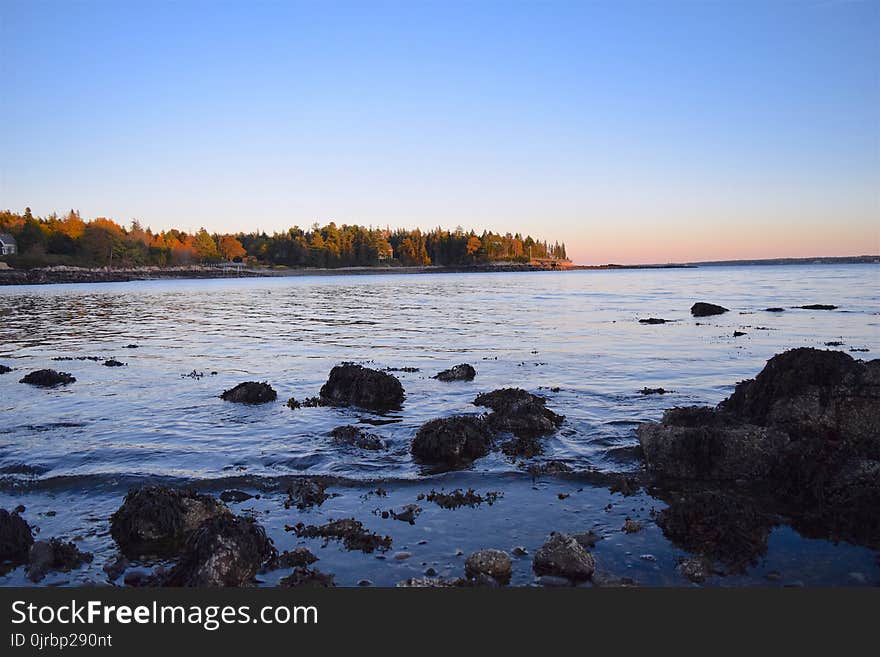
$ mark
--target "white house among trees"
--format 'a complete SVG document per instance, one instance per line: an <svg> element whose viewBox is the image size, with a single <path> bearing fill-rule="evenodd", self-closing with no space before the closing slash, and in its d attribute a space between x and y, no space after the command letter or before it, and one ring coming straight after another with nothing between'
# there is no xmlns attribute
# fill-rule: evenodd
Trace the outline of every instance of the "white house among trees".
<svg viewBox="0 0 880 657"><path fill-rule="evenodd" d="M16 241L11 234L5 233L0 233L0 255L6 256L7 255L15 255L17 252L17 245Z"/></svg>

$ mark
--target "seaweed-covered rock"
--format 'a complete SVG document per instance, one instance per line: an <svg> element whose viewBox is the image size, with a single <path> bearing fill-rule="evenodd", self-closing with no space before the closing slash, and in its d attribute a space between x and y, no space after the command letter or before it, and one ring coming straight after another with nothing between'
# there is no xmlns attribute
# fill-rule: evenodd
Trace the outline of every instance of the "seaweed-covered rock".
<svg viewBox="0 0 880 657"><path fill-rule="evenodd" d="M65 542L56 538L37 541L30 547L27 575L32 582L39 582L51 571L58 571L67 572L93 560L93 555L79 550L73 542Z"/></svg>
<svg viewBox="0 0 880 657"><path fill-rule="evenodd" d="M379 436L365 431L359 427L348 425L334 428L330 433L335 442L351 445L363 449L373 451L381 450L385 448L385 444Z"/></svg>
<svg viewBox="0 0 880 657"><path fill-rule="evenodd" d="M690 308L691 314L695 317L704 317L722 314L730 310L720 305L703 302L697 302Z"/></svg>
<svg viewBox="0 0 880 657"><path fill-rule="evenodd" d="M250 404L260 404L275 401L277 398L277 393L270 385L264 382L245 382L237 385L231 389L224 391L221 395L221 399L231 402Z"/></svg>
<svg viewBox="0 0 880 657"><path fill-rule="evenodd" d="M287 489L288 497L284 503L285 508L297 507L300 511L313 506L319 506L331 496L326 493L326 484L319 480L314 478L303 478L298 480Z"/></svg>
<svg viewBox="0 0 880 657"><path fill-rule="evenodd" d="M147 556L170 557L178 554L194 531L207 519L226 515L230 513L224 505L210 496L197 494L191 491L177 490L162 486L146 486L129 492L120 508L111 517L111 534L126 557L136 559Z"/></svg>
<svg viewBox="0 0 880 657"><path fill-rule="evenodd" d="M332 368L328 380L320 390L320 398L328 403L353 405L371 410L384 411L400 408L405 398L404 390L398 379L391 374L352 363L344 363Z"/></svg>
<svg viewBox="0 0 880 657"><path fill-rule="evenodd" d="M74 383L77 379L70 374L65 372L61 372L51 369L44 369L31 372L24 376L19 382L41 387L53 387Z"/></svg>
<svg viewBox="0 0 880 657"><path fill-rule="evenodd" d="M250 584L263 563L272 559L275 554L275 550L262 527L251 519L226 514L208 519L189 537L179 562L159 582L164 586L207 587L242 587Z"/></svg>
<svg viewBox="0 0 880 657"><path fill-rule="evenodd" d="M288 576L279 580L279 586L284 588L301 587L318 587L323 588L336 586L333 574L324 573L316 569L311 569L303 567L298 567Z"/></svg>
<svg viewBox="0 0 880 657"><path fill-rule="evenodd" d="M127 364L115 359L111 358L103 362L103 365L107 367L123 367Z"/></svg>
<svg viewBox="0 0 880 657"><path fill-rule="evenodd" d="M510 581L512 570L512 562L510 556L504 551L493 549L483 549L469 555L465 563L465 574L470 579L475 579L481 576L487 576L492 578L500 584L504 585Z"/></svg>
<svg viewBox="0 0 880 657"><path fill-rule="evenodd" d="M476 375L476 371L474 367L469 364L460 364L436 374L433 378L446 382L455 381L470 381L474 379Z"/></svg>
<svg viewBox="0 0 880 657"><path fill-rule="evenodd" d="M34 542L32 531L27 522L15 512L10 513L5 509L0 509L0 562L8 561L15 564L25 563L28 559L30 549Z"/></svg>
<svg viewBox="0 0 880 657"><path fill-rule="evenodd" d="M314 538L319 537L342 541L347 550L359 550L369 554L376 550L385 551L391 548L392 540L388 535L383 537L371 532L364 527L362 523L352 518L331 521L321 526L307 525L300 523L293 527L285 528L295 532L297 536L305 538Z"/></svg>
<svg viewBox="0 0 880 657"><path fill-rule="evenodd" d="M474 460L487 454L492 442L492 436L486 424L480 417L463 415L431 420L421 426L411 444L411 452L418 462L428 464L441 465L451 468L465 467Z"/></svg>
<svg viewBox="0 0 880 657"><path fill-rule="evenodd" d="M0 364L0 374L4 374L8 373L12 371L12 368L2 364Z"/></svg>
<svg viewBox="0 0 880 657"><path fill-rule="evenodd" d="M266 565L266 570L274 570L282 568L304 568L319 560L311 551L304 547L298 547L291 551L286 550L270 559Z"/></svg>
<svg viewBox="0 0 880 657"><path fill-rule="evenodd" d="M589 580L595 570L595 561L591 554L585 550L575 538L566 534L554 533L535 554L533 561L533 571L540 576L546 575L563 577L575 581Z"/></svg>
<svg viewBox="0 0 880 657"><path fill-rule="evenodd" d="M478 395L473 403L478 406L484 406L493 410L485 420L493 430L513 433L517 437L526 438L552 434L562 423L565 418L544 407L547 399L518 388L506 388Z"/></svg>
<svg viewBox="0 0 880 657"><path fill-rule="evenodd" d="M666 411L660 423L646 423L639 426L637 433L645 459L653 470L669 478L726 480L767 476L775 467L781 450L788 442L788 436L782 431L740 422L729 415L708 407L680 407Z"/></svg>

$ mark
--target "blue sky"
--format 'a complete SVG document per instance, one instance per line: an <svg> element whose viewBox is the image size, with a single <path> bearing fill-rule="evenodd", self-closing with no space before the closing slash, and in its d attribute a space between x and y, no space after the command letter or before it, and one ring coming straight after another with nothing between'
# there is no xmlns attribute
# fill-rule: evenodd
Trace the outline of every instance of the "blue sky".
<svg viewBox="0 0 880 657"><path fill-rule="evenodd" d="M0 147L0 205L19 211L29 205L38 215L77 207L86 217L138 218L154 228L272 231L317 222L509 230L565 241L578 262L653 262L739 257L880 253L880 2L204 2L0 2Z"/></svg>

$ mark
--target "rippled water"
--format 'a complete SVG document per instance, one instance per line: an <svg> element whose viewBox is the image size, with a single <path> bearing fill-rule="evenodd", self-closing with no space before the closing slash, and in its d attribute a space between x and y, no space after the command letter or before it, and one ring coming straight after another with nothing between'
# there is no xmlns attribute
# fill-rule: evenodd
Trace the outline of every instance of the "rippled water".
<svg viewBox="0 0 880 657"><path fill-rule="evenodd" d="M634 427L674 405L718 402L730 393L735 382L755 375L770 356L788 348L842 342L838 349L869 349L851 355L869 359L880 349L880 266L716 267L686 269L487 274L386 275L141 282L0 288L0 362L16 370L0 377L0 471L6 490L62 487L77 492L124 486L153 475L189 483L246 475L256 480L303 473L328 474L355 480L420 480L424 474L409 456L409 442L420 423L442 415L481 412L470 403L479 392L515 385L548 396L548 406L567 417L559 433L548 439L544 458L565 460L576 469L620 470L639 466L616 457L637 444ZM286 408L285 400L316 395L333 364L352 360L376 367L416 367L417 373L396 372L407 392L403 410L383 416L346 408ZM333 443L326 434L337 425L361 423L390 443L387 452L367 452ZM244 380L268 381L278 392L278 402L254 407L223 402L219 393ZM75 384L48 391L17 383L26 371L49 367L69 372L78 379ZM487 487L523 468L495 453L477 462L472 470ZM438 371L465 361L479 372L473 382L443 383L430 378ZM688 312L693 302L703 300L730 307L728 314L696 320ZM115 357L128 365L113 369L88 360L56 361L53 357ZM809 303L835 303L837 311L812 311L791 308ZM643 386L667 388L671 394L644 396L638 392ZM645 316L676 320L662 325L639 324ZM787 307L783 314L763 311L770 306ZM206 374L201 379L183 377L194 370Z"/></svg>

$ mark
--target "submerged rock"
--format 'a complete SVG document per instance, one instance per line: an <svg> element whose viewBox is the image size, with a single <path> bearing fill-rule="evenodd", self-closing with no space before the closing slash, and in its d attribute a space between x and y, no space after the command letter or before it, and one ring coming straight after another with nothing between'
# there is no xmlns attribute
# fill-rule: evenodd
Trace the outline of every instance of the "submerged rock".
<svg viewBox="0 0 880 657"><path fill-rule="evenodd" d="M298 537L311 538L321 537L326 539L341 540L347 550L359 550L369 554L376 550L385 551L391 548L392 540L388 535L383 537L369 531L358 521L353 518L331 521L321 526L307 525L299 523L295 526L287 529L292 529Z"/></svg>
<svg viewBox="0 0 880 657"><path fill-rule="evenodd" d="M475 508L484 502L491 506L504 494L499 491L490 491L483 495L477 494L473 488L466 491L462 489L456 489L448 493L444 491L437 492L433 490L426 495L419 495L418 499L420 500L424 497L428 501L433 502L442 508L447 509L455 509L464 506Z"/></svg>
<svg viewBox="0 0 880 657"><path fill-rule="evenodd" d="M51 539L37 541L30 548L27 572L28 579L33 582L39 582L51 571L58 571L67 572L93 560L93 554L82 552L71 542L65 542L56 538Z"/></svg>
<svg viewBox="0 0 880 657"><path fill-rule="evenodd" d="M521 438L528 438L552 434L562 423L565 418L544 407L547 399L518 388L506 388L478 395L473 403L478 406L484 406L493 410L486 418L486 421L493 430L512 433Z"/></svg>
<svg viewBox="0 0 880 657"><path fill-rule="evenodd" d="M285 508L290 508L294 506L300 510L313 506L319 506L331 496L325 492L326 488L326 484L316 479L310 478L304 478L298 480L287 489L288 497L284 504Z"/></svg>
<svg viewBox="0 0 880 657"><path fill-rule="evenodd" d="M766 313L767 312L771 312L775 313L784 312L785 310L784 308L780 307L769 307L764 309Z"/></svg>
<svg viewBox="0 0 880 657"><path fill-rule="evenodd" d="M391 510L389 513L391 517L397 520L409 523L411 525L415 524L415 519L422 513L422 508L415 504L407 504L398 511Z"/></svg>
<svg viewBox="0 0 880 657"><path fill-rule="evenodd" d="M303 567L298 567L288 576L279 580L279 586L287 588L292 587L335 587L334 575L324 573L316 569L311 569Z"/></svg>
<svg viewBox="0 0 880 657"><path fill-rule="evenodd" d="M719 305L703 302L696 302L690 309L691 314L695 317L704 317L722 314L729 311L729 309Z"/></svg>
<svg viewBox="0 0 880 657"><path fill-rule="evenodd" d="M4 509L0 509L0 562L8 561L14 564L25 563L28 559L30 549L34 542L32 531L27 522L15 512L11 513Z"/></svg>
<svg viewBox="0 0 880 657"><path fill-rule="evenodd" d="M131 559L153 556L163 558L177 555L195 530L207 519L231 514L225 506L210 496L159 486L146 486L129 492L120 508L111 517L110 531L124 555Z"/></svg>
<svg viewBox="0 0 880 657"><path fill-rule="evenodd" d="M405 398L404 390L398 379L391 374L352 363L344 363L333 368L327 381L320 390L320 399L333 404L348 404L371 410L386 411L400 408Z"/></svg>
<svg viewBox="0 0 880 657"><path fill-rule="evenodd" d="M815 310L834 310L838 308L836 305L824 304L808 304L810 305L805 305L798 307L802 309Z"/></svg>
<svg viewBox="0 0 880 657"><path fill-rule="evenodd" d="M431 420L421 426L411 444L411 451L416 460L422 463L457 468L466 466L474 460L487 454L492 442L492 435L483 419L475 416L463 415Z"/></svg>
<svg viewBox="0 0 880 657"><path fill-rule="evenodd" d="M187 542L180 560L168 574L159 580L162 586L208 587L242 587L250 584L263 563L273 558L275 551L263 528L251 519L226 514L211 518L203 523L191 536Z"/></svg>
<svg viewBox="0 0 880 657"><path fill-rule="evenodd" d="M500 584L505 585L510 581L512 570L512 562L510 557L506 552L495 549L485 549L472 553L465 562L465 573L468 579L476 579L481 576L490 577Z"/></svg>
<svg viewBox="0 0 880 657"><path fill-rule="evenodd" d="M474 379L476 375L476 371L470 364L459 364L449 369L442 371L433 377L434 378L444 382L455 381L470 381Z"/></svg>
<svg viewBox="0 0 880 657"><path fill-rule="evenodd" d="M77 379L70 374L65 372L61 372L51 369L44 369L31 372L24 376L19 382L41 387L52 387L74 383Z"/></svg>
<svg viewBox="0 0 880 657"><path fill-rule="evenodd" d="M651 325L664 324L670 321L662 318L650 317L648 318L638 319L639 323Z"/></svg>
<svg viewBox="0 0 880 657"><path fill-rule="evenodd" d="M304 547L298 547L291 551L286 550L270 559L266 565L266 570L273 570L292 567L301 568L308 566L319 560L311 551Z"/></svg>
<svg viewBox="0 0 880 657"><path fill-rule="evenodd" d="M245 382L237 385L233 388L225 391L221 394L221 399L231 402L250 404L260 404L275 401L277 398L277 393L270 385L264 382Z"/></svg>
<svg viewBox="0 0 880 657"><path fill-rule="evenodd" d="M122 367L128 365L113 358L104 361L103 365L107 367Z"/></svg>
<svg viewBox="0 0 880 657"><path fill-rule="evenodd" d="M385 444L380 437L355 426L348 425L334 428L330 433L335 442L351 445L362 449L374 451L385 449Z"/></svg>
<svg viewBox="0 0 880 657"><path fill-rule="evenodd" d="M233 489L222 491L219 497L222 502L227 503L233 502L238 503L252 499L254 496L244 491Z"/></svg>
<svg viewBox="0 0 880 657"><path fill-rule="evenodd" d="M658 394L660 395L667 394L667 390L661 387L656 388L652 388L644 387L639 392L643 395L651 395Z"/></svg>
<svg viewBox="0 0 880 657"><path fill-rule="evenodd" d="M533 561L533 571L540 576L546 575L562 577L575 581L582 581L590 578L595 570L595 561L591 554L585 550L575 538L566 534L554 533L535 554Z"/></svg>

